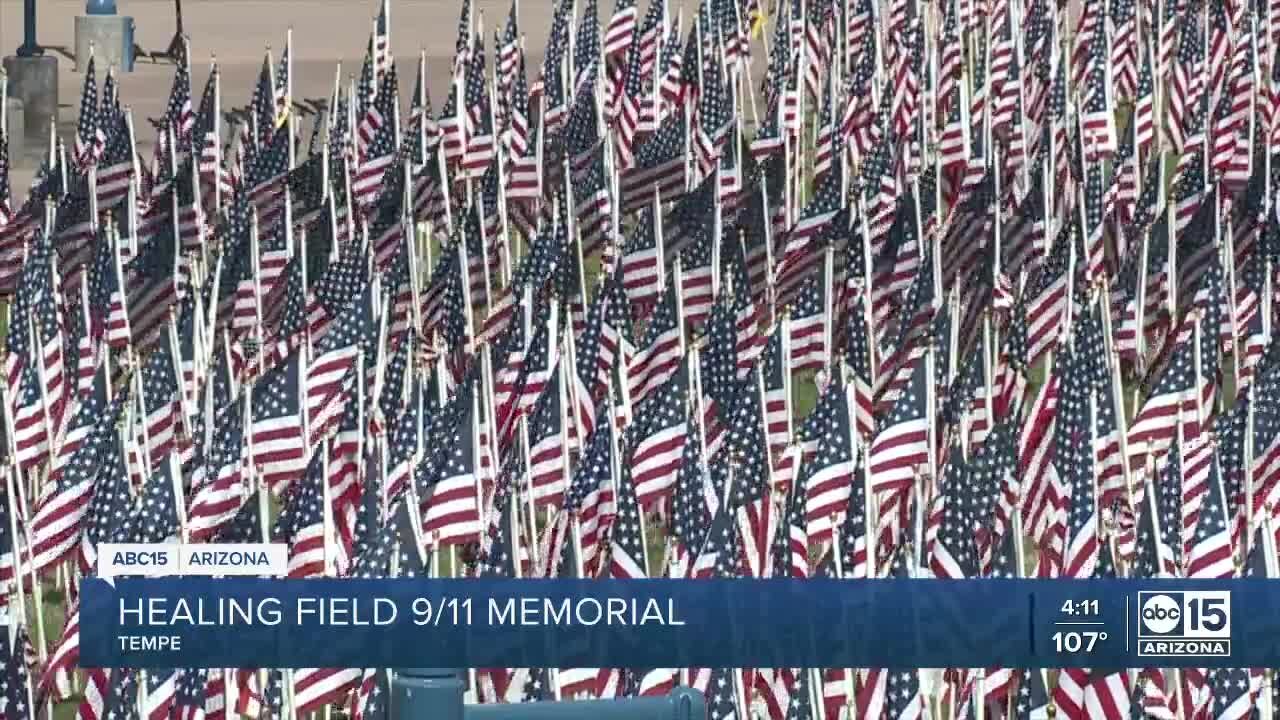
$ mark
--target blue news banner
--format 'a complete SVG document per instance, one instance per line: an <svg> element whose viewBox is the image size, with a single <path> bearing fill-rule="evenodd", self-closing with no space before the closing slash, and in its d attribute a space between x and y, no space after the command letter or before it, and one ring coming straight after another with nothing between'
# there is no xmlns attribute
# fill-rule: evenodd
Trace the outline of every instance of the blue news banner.
<svg viewBox="0 0 1280 720"><path fill-rule="evenodd" d="M1215 581L877 580L578 581L574 580L284 580L187 578L86 579L81 600L81 659L86 666L167 667L543 667L1048 667L1274 667L1280 665L1280 583L1263 580Z"/></svg>

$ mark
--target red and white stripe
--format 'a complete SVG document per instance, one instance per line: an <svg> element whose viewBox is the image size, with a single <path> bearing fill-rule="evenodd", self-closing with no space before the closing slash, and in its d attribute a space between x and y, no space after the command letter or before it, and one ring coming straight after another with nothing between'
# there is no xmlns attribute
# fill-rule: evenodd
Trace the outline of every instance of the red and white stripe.
<svg viewBox="0 0 1280 720"><path fill-rule="evenodd" d="M423 530L425 536L433 538L440 544L462 544L479 540L481 520L479 488L476 475L471 473L441 479L433 486L430 497L426 500L423 515Z"/></svg>
<svg viewBox="0 0 1280 720"><path fill-rule="evenodd" d="M682 420L672 426L658 430L638 442L633 451L631 462L632 476L638 501L645 508L651 508L666 498L674 489L680 468L688 429L687 423Z"/></svg>
<svg viewBox="0 0 1280 720"><path fill-rule="evenodd" d="M329 704L341 702L350 692L356 688L362 676L362 670L355 668L329 669L305 668L294 672L294 704L299 715L316 711Z"/></svg>

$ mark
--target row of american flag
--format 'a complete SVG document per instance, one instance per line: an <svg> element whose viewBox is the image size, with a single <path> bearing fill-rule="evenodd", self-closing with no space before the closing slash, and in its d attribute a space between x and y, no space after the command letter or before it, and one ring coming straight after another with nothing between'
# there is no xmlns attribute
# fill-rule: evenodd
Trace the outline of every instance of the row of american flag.
<svg viewBox="0 0 1280 720"><path fill-rule="evenodd" d="M602 26L596 0L556 2L541 68L529 68L516 4L489 41L480 11L464 0L444 108L432 110L425 61L395 62L389 6L379 7L358 80L341 77L309 134L292 109L292 37L277 62L268 50L243 121L224 128L217 66L196 101L188 53L179 63L150 158L138 153L136 124L109 71L100 89L89 65L74 140L51 136L47 159L24 202L13 203L0 157L0 286L11 295L1 383L5 466L0 578L14 623L5 641L0 714L25 719L75 696L80 718L215 719L345 713L356 719L389 713L385 668L78 670L77 579L94 574L99 542L287 542L290 576L710 577L1276 577L1280 486L1280 354L1271 331L1280 230L1272 200L1272 159L1280 145L1280 2L1086 0L1077 9L1038 0L785 0L768 9L751 0L703 0L688 20L661 0L620 0ZM712 718L789 718L1148 717L1172 720L1271 718L1278 704L1271 671L1145 668L1044 671L996 667L933 671L865 668L488 668L472 672L472 689L484 703L655 694L683 682L706 692ZM46 633L42 592L67 598L62 632ZM398 72L412 67L416 84L402 117Z"/></svg>

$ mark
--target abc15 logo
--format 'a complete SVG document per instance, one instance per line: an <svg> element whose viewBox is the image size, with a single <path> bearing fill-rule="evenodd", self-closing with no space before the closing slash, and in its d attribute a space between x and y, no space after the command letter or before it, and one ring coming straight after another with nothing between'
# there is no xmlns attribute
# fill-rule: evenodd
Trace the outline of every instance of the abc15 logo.
<svg viewBox="0 0 1280 720"><path fill-rule="evenodd" d="M1139 591L1139 638L1184 639L1229 639L1231 635L1231 602L1230 591Z"/></svg>

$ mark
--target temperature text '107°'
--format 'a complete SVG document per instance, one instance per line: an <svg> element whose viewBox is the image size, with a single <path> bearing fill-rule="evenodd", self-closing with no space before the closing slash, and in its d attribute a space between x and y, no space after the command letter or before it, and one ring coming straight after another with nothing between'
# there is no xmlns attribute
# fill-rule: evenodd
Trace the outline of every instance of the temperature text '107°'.
<svg viewBox="0 0 1280 720"><path fill-rule="evenodd" d="M1092 652L1099 641L1105 641L1109 634L1104 631L1071 631L1063 632L1053 633L1052 638L1056 652L1061 653Z"/></svg>

